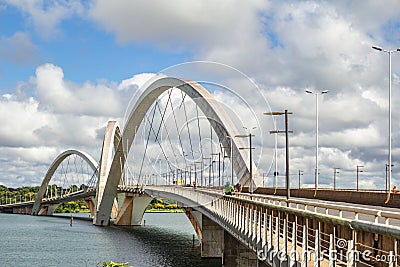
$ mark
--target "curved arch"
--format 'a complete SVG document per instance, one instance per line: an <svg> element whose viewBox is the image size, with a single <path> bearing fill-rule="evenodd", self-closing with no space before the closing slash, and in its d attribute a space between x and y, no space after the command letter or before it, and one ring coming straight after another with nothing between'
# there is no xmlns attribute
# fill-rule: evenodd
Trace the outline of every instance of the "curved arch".
<svg viewBox="0 0 400 267"><path fill-rule="evenodd" d="M43 180L38 193L35 199L35 202L32 209L32 215L37 215L40 209L40 206L48 185L54 173L63 160L69 156L74 154L77 155L87 162L87 163L95 173L97 170L97 163L93 158L93 157L86 153L82 151L76 150L70 149L72 150L67 150L61 153L53 162L47 172Z"/></svg>
<svg viewBox="0 0 400 267"><path fill-rule="evenodd" d="M163 75L158 75L146 84L143 91L134 105L129 116L122 135L122 140L116 149L104 191L102 197L98 199L98 207L95 218L93 222L96 225L107 225L111 211L112 204L116 194L119 180L122 175L122 171L124 167L125 160L137 131L145 115L154 102L162 93L171 88L175 88L179 89L189 96L196 103L207 118L217 135L223 146L230 146L231 142L227 136L233 136L240 134L224 110L209 92L199 84L193 81L177 78L167 77ZM239 150L238 147L244 147L242 139L232 139L233 154L232 161L233 159L234 169L241 183L245 185L248 184L250 179L249 170L250 163L245 159L249 158L249 152L246 150ZM253 169L256 169L252 161Z"/></svg>
<svg viewBox="0 0 400 267"><path fill-rule="evenodd" d="M102 197L109 173L111 165L110 161L112 154L112 144L115 150L121 139L120 127L117 121L109 121L107 124L104 137L100 161L98 182L96 188L96 202L95 200L96 209L97 211L99 202L98 199L102 199Z"/></svg>

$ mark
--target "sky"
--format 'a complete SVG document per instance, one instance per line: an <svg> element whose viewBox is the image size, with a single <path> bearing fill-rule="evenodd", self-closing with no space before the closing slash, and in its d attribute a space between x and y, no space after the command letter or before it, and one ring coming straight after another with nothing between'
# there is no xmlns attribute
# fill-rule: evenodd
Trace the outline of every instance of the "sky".
<svg viewBox="0 0 400 267"><path fill-rule="evenodd" d="M189 62L209 62L241 74L240 80L236 80L237 76L224 77L225 85L241 87L239 99L245 99L257 114L267 111L266 102L272 110L282 111L286 109L292 112L290 116L290 173L295 182L299 170L303 171L303 185L313 186L315 162L316 97L304 91L330 91L318 97L320 187L333 187L333 168L340 168L336 185L341 188L355 188L356 166L361 164L360 188L385 189L385 166L388 162L389 81L388 54L370 48L374 45L395 51L400 45L400 2L396 0L334 1L270 1L262 0L246 1L224 0L187 1L73 0L0 0L0 125L0 184L12 187L40 184L52 161L63 151L70 148L84 150L99 160L105 125L108 120L117 120L123 125L124 116L130 100L150 77L167 69L169 73L187 74L191 80L202 79L212 80L212 71L203 76L174 67ZM397 111L400 106L400 53L392 53L392 138L393 184L400 184L400 115ZM265 153L260 156L259 162L268 161L272 155L270 135L266 135L269 125L265 125L256 131L255 145L265 146ZM278 161L280 172L284 172L284 135L278 135ZM213 90L214 97L238 103L223 91ZM259 164L260 173L268 173L268 164ZM261 101L255 95L255 89L268 101ZM241 83L243 76L254 84ZM277 119L277 127L284 127L282 120ZM245 124L247 118L241 118L242 126L251 127Z"/></svg>

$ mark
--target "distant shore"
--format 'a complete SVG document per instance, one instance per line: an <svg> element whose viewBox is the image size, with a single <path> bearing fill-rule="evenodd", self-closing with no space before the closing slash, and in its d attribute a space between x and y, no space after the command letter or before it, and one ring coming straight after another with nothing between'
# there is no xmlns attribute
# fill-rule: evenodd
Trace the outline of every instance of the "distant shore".
<svg viewBox="0 0 400 267"><path fill-rule="evenodd" d="M181 209L177 208L179 209L149 209L144 212L146 213L183 213L184 211L185 210Z"/></svg>

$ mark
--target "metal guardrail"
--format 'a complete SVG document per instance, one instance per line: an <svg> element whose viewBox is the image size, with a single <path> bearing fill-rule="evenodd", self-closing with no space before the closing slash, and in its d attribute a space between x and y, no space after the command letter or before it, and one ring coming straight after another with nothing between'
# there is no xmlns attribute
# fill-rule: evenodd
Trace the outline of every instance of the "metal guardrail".
<svg viewBox="0 0 400 267"><path fill-rule="evenodd" d="M344 212L350 213L354 215L350 219L362 221L367 221L369 220L362 219L360 215L373 216L374 218L374 223L379 224L390 225L392 220L396 220L396 223L400 225L400 212L384 211L380 209L376 208L372 208L358 207L341 204L333 204L322 201L315 202L311 200L295 199L287 199L283 197L265 195L238 193L236 195L239 197L249 199L260 202L265 203L270 203L275 205L293 207L297 209L305 210L309 210L311 208L313 212L328 215L336 216L340 218L344 218ZM339 214L337 216L331 211L335 211ZM384 221L382 224L382 220Z"/></svg>
<svg viewBox="0 0 400 267"><path fill-rule="evenodd" d="M287 207L294 208L299 210L308 211L323 215L327 215L337 217L343 219L349 219L357 221L371 222L383 226L400 226L400 212L387 211L377 208L369 208L352 206L336 203L334 204L323 201L316 202L312 200L300 199L291 199L287 200L285 197L269 195L241 193L236 192L234 196L240 198L255 201L259 203L265 203L283 207ZM196 187L198 191L206 192L209 194L214 194L215 197L222 197L224 196L221 190L202 187ZM174 188L174 190L181 188L186 189L192 189L191 187L177 186L162 186L169 189ZM159 189L161 186L154 186ZM148 189L153 186L147 186ZM368 220L369 218L373 220Z"/></svg>
<svg viewBox="0 0 400 267"><path fill-rule="evenodd" d="M262 252L266 256L265 260L269 262L279 256L285 255L279 259L288 262L288 266L297 266L298 263L307 264L310 260L307 255L307 251L321 256L318 260L327 262L330 266L335 263L345 264L349 266L356 266L356 262L363 262L363 259L358 259L355 255L363 245L357 242L357 236L354 232L356 229L385 236L391 236L394 240L392 246L385 251L380 250L378 254L369 257L376 261L380 255L393 255L389 260L389 266L394 266L400 260L397 242L400 238L400 227L360 220L356 214L352 219L336 216L315 210L301 209L294 205L301 204L310 206L310 201L297 201L298 203L291 202L293 207L287 206L285 201L275 199L271 200L263 196L244 194L238 194L231 196L225 196L219 191L197 188L175 186L175 187L148 186L144 189L156 196L159 192L170 194L186 200L182 203L189 203L195 205L207 215L258 254ZM307 218L321 222L326 222L343 227L353 232L352 237L348 240L335 234L323 233L320 228L312 229L305 225L297 224L297 217ZM394 219L398 218L397 214L379 212L372 209L356 208L356 213ZM346 252L342 261L330 256L342 252ZM341 208L354 211L354 209L329 205L324 205L325 208L334 209ZM296 218L292 223L282 214L290 214ZM318 208L323 208L319 203L313 203ZM344 245L338 248L340 240Z"/></svg>

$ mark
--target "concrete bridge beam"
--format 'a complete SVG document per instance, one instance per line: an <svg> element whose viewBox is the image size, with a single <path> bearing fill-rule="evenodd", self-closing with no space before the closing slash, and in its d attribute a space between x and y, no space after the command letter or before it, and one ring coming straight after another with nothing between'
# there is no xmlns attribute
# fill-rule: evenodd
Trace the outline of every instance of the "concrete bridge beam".
<svg viewBox="0 0 400 267"><path fill-rule="evenodd" d="M16 207L12 208L12 213L15 214L31 214L32 212L32 206L26 206L22 207Z"/></svg>
<svg viewBox="0 0 400 267"><path fill-rule="evenodd" d="M85 199L86 204L90 211L92 219L95 215L95 206L94 199L92 198L88 199Z"/></svg>
<svg viewBox="0 0 400 267"><path fill-rule="evenodd" d="M51 205L42 205L39 210L38 215L53 215L55 210L58 206L58 204L55 204Z"/></svg>
<svg viewBox="0 0 400 267"><path fill-rule="evenodd" d="M200 240L200 245L202 242L202 213L191 208L187 208L184 208L186 215L191 223L198 237L199 242Z"/></svg>
<svg viewBox="0 0 400 267"><path fill-rule="evenodd" d="M224 234L224 241L223 262L223 266L244 267L265 267L269 266L266 263L259 260L256 253L247 247L241 242L236 239L231 235L225 231Z"/></svg>
<svg viewBox="0 0 400 267"><path fill-rule="evenodd" d="M235 238L214 221L203 215L202 218L202 231L201 254L202 258L221 258L222 264L223 266L236 267L267 267L268 265L258 259L257 254Z"/></svg>
<svg viewBox="0 0 400 267"><path fill-rule="evenodd" d="M151 202L152 198L148 196L130 193L125 193L118 196L120 197L119 205L118 213L114 222L114 225L141 225L142 219L147 206Z"/></svg>
<svg viewBox="0 0 400 267"><path fill-rule="evenodd" d="M224 229L219 225L215 222L203 215L202 218L202 233L201 252L201 256L205 258L222 258L224 246Z"/></svg>

